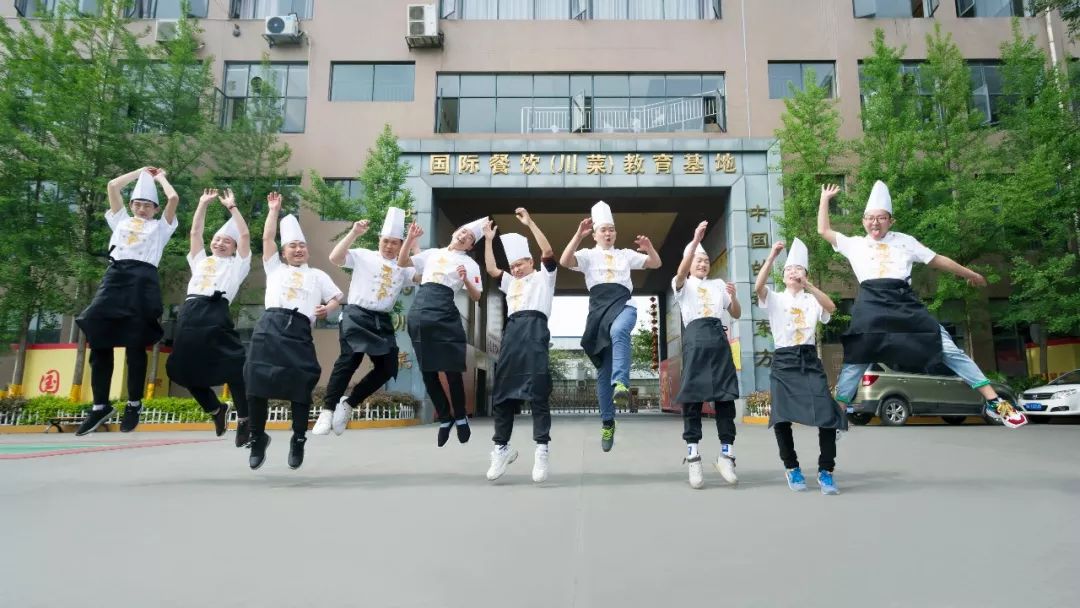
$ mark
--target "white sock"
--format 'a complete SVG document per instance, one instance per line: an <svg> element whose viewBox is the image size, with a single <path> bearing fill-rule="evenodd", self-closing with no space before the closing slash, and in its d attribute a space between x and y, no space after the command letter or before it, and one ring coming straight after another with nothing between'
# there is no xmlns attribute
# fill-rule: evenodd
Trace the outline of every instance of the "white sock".
<svg viewBox="0 0 1080 608"><path fill-rule="evenodd" d="M107 404L95 404L91 407L93 411L99 411L104 410L107 406Z"/></svg>
<svg viewBox="0 0 1080 608"><path fill-rule="evenodd" d="M549 450L548 444L544 443L546 444L537 444L537 448L539 451L548 452Z"/></svg>
<svg viewBox="0 0 1080 608"><path fill-rule="evenodd" d="M698 455L698 443L687 443L688 454L688 458L692 458Z"/></svg>
<svg viewBox="0 0 1080 608"><path fill-rule="evenodd" d="M458 420L454 423L460 426L462 425L466 425L468 424L468 420L467 418L463 418L463 419Z"/></svg>
<svg viewBox="0 0 1080 608"><path fill-rule="evenodd" d="M126 404L130 407L141 407L141 401L133 401L129 400Z"/></svg>
<svg viewBox="0 0 1080 608"><path fill-rule="evenodd" d="M722 444L721 453L722 455L732 459L736 458L735 457L734 446L731 444Z"/></svg>
<svg viewBox="0 0 1080 608"><path fill-rule="evenodd" d="M440 428L449 428L454 423L450 422L442 422L444 423L440 423Z"/></svg>
<svg viewBox="0 0 1080 608"><path fill-rule="evenodd" d="M509 444L505 444L501 445L496 445L496 450L499 452L503 453L508 451L509 449Z"/></svg>

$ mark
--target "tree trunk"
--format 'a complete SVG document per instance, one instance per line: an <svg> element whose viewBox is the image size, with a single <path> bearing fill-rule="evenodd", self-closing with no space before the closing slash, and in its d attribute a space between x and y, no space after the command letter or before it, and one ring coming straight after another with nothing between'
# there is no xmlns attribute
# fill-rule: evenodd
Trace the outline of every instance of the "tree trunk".
<svg viewBox="0 0 1080 608"><path fill-rule="evenodd" d="M20 397L24 395L25 391L23 386L25 367L25 360L28 342L29 324L31 317L28 310L24 312L20 320L18 345L12 379L7 392L10 397Z"/></svg>
<svg viewBox="0 0 1080 608"><path fill-rule="evenodd" d="M1045 379L1049 379L1048 360L1048 344L1047 333L1045 329L1038 335L1039 357L1039 363L1040 375Z"/></svg>
<svg viewBox="0 0 1080 608"><path fill-rule="evenodd" d="M78 403L82 402L82 386L81 384L84 373L84 364L86 348L86 336L80 331L76 330L78 338L74 364L74 370L72 380L72 385L69 398L72 402Z"/></svg>
<svg viewBox="0 0 1080 608"><path fill-rule="evenodd" d="M154 343L150 357L146 380L144 399L151 399L155 397L157 383L158 363L161 345L160 341Z"/></svg>

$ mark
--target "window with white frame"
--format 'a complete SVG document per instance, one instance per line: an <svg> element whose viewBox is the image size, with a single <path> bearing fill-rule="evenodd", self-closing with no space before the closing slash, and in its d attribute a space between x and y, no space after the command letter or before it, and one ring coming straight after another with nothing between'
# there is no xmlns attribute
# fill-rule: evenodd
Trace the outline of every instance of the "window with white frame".
<svg viewBox="0 0 1080 608"><path fill-rule="evenodd" d="M803 90L805 79L812 71L817 85L827 89L829 97L834 97L836 92L835 83L835 62L803 62L769 61L768 65L769 99L782 99L792 96L793 91Z"/></svg>
<svg viewBox="0 0 1080 608"><path fill-rule="evenodd" d="M305 131L308 88L307 78L308 72L307 63L248 63L228 62L226 66L224 89L226 106L223 126L227 127L242 116L250 99L268 94L281 113L282 121L280 128L281 133L299 133Z"/></svg>
<svg viewBox="0 0 1080 608"><path fill-rule="evenodd" d="M854 17L859 18L918 18L933 17L939 5L939 0L853 0Z"/></svg>
<svg viewBox="0 0 1080 608"><path fill-rule="evenodd" d="M231 18L240 19L263 19L274 16L294 14L301 20L307 20L313 18L313 0L230 0L229 14Z"/></svg>
<svg viewBox="0 0 1080 608"><path fill-rule="evenodd" d="M126 7L126 16L138 19L178 19L184 16L183 11L184 0L136 0ZM187 0L188 9L186 17L207 18L209 0Z"/></svg>
<svg viewBox="0 0 1080 608"><path fill-rule="evenodd" d="M412 101L414 97L415 65L411 63L368 63L334 62L331 66L331 80L330 101Z"/></svg>
<svg viewBox="0 0 1080 608"><path fill-rule="evenodd" d="M580 19L607 20L686 20L719 19L721 15L720 0L442 0L440 16L445 19L478 20L557 20Z"/></svg>
<svg viewBox="0 0 1080 608"><path fill-rule="evenodd" d="M1026 9L1024 0L956 0L957 16L963 18L990 17L1019 17L1031 14Z"/></svg>

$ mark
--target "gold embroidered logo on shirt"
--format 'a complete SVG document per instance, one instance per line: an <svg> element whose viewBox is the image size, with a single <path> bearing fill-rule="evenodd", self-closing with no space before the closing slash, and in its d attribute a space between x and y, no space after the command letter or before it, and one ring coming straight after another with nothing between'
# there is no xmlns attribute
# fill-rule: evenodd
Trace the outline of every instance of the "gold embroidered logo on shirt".
<svg viewBox="0 0 1080 608"><path fill-rule="evenodd" d="M145 220L138 218L132 218L128 225L128 231L129 233L125 241L126 246L132 246L140 242L142 239L145 228Z"/></svg>
<svg viewBox="0 0 1080 608"><path fill-rule="evenodd" d="M203 291L209 289L215 282L217 275L217 262L212 256L203 260L200 266L200 280L197 286L198 290Z"/></svg>
<svg viewBox="0 0 1080 608"><path fill-rule="evenodd" d="M386 298L390 295L393 281L393 270L391 266L383 264L381 270L379 287L376 296L377 301L380 301Z"/></svg>
<svg viewBox="0 0 1080 608"><path fill-rule="evenodd" d="M613 254L607 253L604 254L605 262L605 282L613 282L615 277L614 273L615 265L615 258Z"/></svg>
<svg viewBox="0 0 1080 608"><path fill-rule="evenodd" d="M296 299L299 297L298 290L303 287L304 277L303 273L296 271L291 271L289 278L285 283L286 291L286 300L291 301Z"/></svg>
<svg viewBox="0 0 1080 608"><path fill-rule="evenodd" d="M708 317L713 316L712 303L710 294L708 289L699 286L697 289L697 294L700 305L701 305L700 312L700 317Z"/></svg>
<svg viewBox="0 0 1080 608"><path fill-rule="evenodd" d="M885 243L877 243L874 247L875 250L871 257L878 263L878 271L877 278L884 278L888 273L889 267L891 260L891 247Z"/></svg>
<svg viewBox="0 0 1080 608"><path fill-rule="evenodd" d="M792 307L790 310L795 328L794 340L796 344L802 344L807 336L804 330L809 329L804 310L797 307Z"/></svg>

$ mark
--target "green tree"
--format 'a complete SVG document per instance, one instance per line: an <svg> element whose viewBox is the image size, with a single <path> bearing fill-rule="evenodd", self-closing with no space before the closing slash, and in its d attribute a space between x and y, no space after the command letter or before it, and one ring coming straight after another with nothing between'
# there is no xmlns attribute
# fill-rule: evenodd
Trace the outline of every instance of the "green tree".
<svg viewBox="0 0 1080 608"><path fill-rule="evenodd" d="M839 167L846 148L839 136L840 116L830 90L818 84L812 69L806 76L802 88L792 87L791 95L784 100L785 110L782 116L782 126L775 134L779 144L782 161L782 184L784 189L783 214L779 221L783 238L789 243L797 237L804 241L809 251L810 267L807 272L813 282L824 286L833 276L832 266L839 258L828 243L816 235L816 222L820 188L823 183L843 180L843 172Z"/></svg>
<svg viewBox="0 0 1080 608"><path fill-rule="evenodd" d="M1059 11L1063 20L1066 24L1071 35L1075 37L1080 30L1080 3L1075 0L1030 0L1030 9L1036 13L1053 10Z"/></svg>
<svg viewBox="0 0 1080 608"><path fill-rule="evenodd" d="M362 188L362 197L358 199L347 199L341 189L327 182L315 171L310 171L311 187L303 191L304 202L315 212L326 218L353 221L363 218L370 220L372 228L356 241L356 247L375 249L378 244L380 230L388 208L394 206L410 212L414 201L413 193L406 185L409 169L409 164L401 160L401 152L397 138L387 123L376 140L374 147L368 149L364 166L358 175Z"/></svg>
<svg viewBox="0 0 1080 608"><path fill-rule="evenodd" d="M1040 373L1047 374L1046 334L1077 335L1080 331L1080 260L1077 249L1078 229L1077 202L1080 198L1080 178L1075 166L1080 154L1080 125L1069 109L1067 85L1061 72L1048 64L1046 54L1036 44L1034 38L1022 36L1018 22L1014 21L1012 40L1002 46L1004 90L1010 102L1002 118L1003 139L996 153L1000 162L1010 168L998 190L1003 225L1002 234L1011 260L1010 277L1013 286L1009 311L1003 322L1041 324L1045 329L1040 344Z"/></svg>
<svg viewBox="0 0 1080 608"><path fill-rule="evenodd" d="M653 357L656 352L653 341L653 334L644 324L640 324L631 335L631 369L643 372L653 372Z"/></svg>

